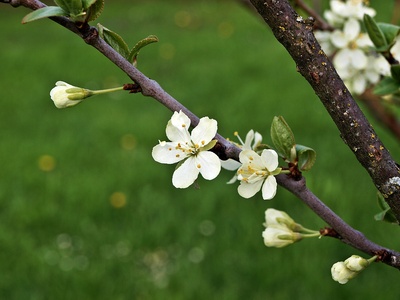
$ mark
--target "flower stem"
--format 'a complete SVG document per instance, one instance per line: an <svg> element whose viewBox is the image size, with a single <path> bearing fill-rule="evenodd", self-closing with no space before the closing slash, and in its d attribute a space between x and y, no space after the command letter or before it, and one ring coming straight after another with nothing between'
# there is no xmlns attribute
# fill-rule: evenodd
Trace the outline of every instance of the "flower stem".
<svg viewBox="0 0 400 300"><path fill-rule="evenodd" d="M91 91L92 95L95 95L109 93L119 91L124 89L124 87L123 86L114 88L99 90Z"/></svg>

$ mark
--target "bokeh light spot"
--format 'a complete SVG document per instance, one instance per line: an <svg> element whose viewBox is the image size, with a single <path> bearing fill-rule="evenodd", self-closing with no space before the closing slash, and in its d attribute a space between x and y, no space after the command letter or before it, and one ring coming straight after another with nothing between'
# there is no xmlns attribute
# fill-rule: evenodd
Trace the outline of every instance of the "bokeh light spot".
<svg viewBox="0 0 400 300"><path fill-rule="evenodd" d="M131 134L126 134L122 136L121 141L121 147L125 150L132 150L134 149L136 145L136 141L135 137Z"/></svg>
<svg viewBox="0 0 400 300"><path fill-rule="evenodd" d="M218 26L218 35L222 38L229 38L234 32L234 25L230 22L221 22Z"/></svg>
<svg viewBox="0 0 400 300"><path fill-rule="evenodd" d="M191 23L192 19L192 17L190 13L186 11L178 11L175 15L174 17L175 23L178 26L182 28L188 27Z"/></svg>
<svg viewBox="0 0 400 300"><path fill-rule="evenodd" d="M38 160L38 166L41 171L48 172L49 172L55 169L56 163L55 159L53 156L45 154L46 155L41 155Z"/></svg>
<svg viewBox="0 0 400 300"><path fill-rule="evenodd" d="M121 208L125 206L127 202L125 193L120 192L114 192L110 197L110 204L115 208Z"/></svg>
<svg viewBox="0 0 400 300"><path fill-rule="evenodd" d="M208 220L205 220L201 222L198 227L200 233L205 236L211 236L215 231L215 225L212 221Z"/></svg>
<svg viewBox="0 0 400 300"><path fill-rule="evenodd" d="M175 47L170 43L164 43L160 45L159 49L161 58L165 59L166 60L172 60L175 55Z"/></svg>

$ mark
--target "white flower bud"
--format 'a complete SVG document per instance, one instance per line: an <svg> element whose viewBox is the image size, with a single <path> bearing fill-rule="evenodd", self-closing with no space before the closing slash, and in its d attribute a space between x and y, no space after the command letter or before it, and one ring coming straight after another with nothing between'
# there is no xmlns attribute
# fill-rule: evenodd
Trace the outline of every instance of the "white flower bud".
<svg viewBox="0 0 400 300"><path fill-rule="evenodd" d="M50 96L54 103L57 108L64 108L74 106L80 103L84 99L92 95L91 91L82 88L76 87L62 81L58 81L55 86L50 92Z"/></svg>
<svg viewBox="0 0 400 300"><path fill-rule="evenodd" d="M267 247L271 247L282 248L302 239L302 235L299 233L291 231L291 230L284 226L278 225L272 225L268 227L263 231L262 236L264 239L264 243Z"/></svg>
<svg viewBox="0 0 400 300"><path fill-rule="evenodd" d="M365 259L357 255L352 255L352 256L344 261L345 266L350 270L356 272L362 271L362 270L366 268L369 264L368 260Z"/></svg>
<svg viewBox="0 0 400 300"><path fill-rule="evenodd" d="M355 277L358 273L350 270L346 266L344 262L341 261L334 264L331 269L332 278L341 284L345 284L346 283L351 279Z"/></svg>

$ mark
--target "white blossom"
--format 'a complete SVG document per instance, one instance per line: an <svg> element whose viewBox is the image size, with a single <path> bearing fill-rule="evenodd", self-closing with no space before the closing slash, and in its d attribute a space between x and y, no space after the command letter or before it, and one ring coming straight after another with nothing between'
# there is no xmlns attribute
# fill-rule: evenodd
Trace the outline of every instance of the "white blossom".
<svg viewBox="0 0 400 300"><path fill-rule="evenodd" d="M190 134L188 130L190 126L190 120L181 110L179 113L175 111L166 128L166 134L170 141L161 141L153 148L152 153L153 158L158 162L166 164L171 164L181 162L177 167L173 174L172 181L173 185L178 188L185 188L194 183L200 173L202 177L208 180L214 179L220 173L221 165L219 158L215 153L208 151L216 144L216 140L213 140L217 132L217 121L206 117L201 118L198 125L194 128Z"/></svg>
<svg viewBox="0 0 400 300"><path fill-rule="evenodd" d="M245 198L253 197L261 188L263 200L267 200L271 199L276 195L277 183L274 176L279 174L281 170L278 166L278 155L274 150L268 149L264 149L260 157L254 150L243 150L239 155L239 159L242 165L237 172L240 183L238 189L238 193Z"/></svg>
<svg viewBox="0 0 400 300"><path fill-rule="evenodd" d="M293 243L302 239L302 235L300 233L294 232L285 226L277 225L272 225L270 226L269 226L263 231L262 236L264 240L264 244L268 247L272 247L281 248L289 245Z"/></svg>

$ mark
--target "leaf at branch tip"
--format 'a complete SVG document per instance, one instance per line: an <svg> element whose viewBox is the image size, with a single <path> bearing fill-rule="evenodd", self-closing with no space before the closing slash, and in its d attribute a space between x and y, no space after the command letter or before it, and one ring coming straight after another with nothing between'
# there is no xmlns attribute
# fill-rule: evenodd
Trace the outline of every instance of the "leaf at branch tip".
<svg viewBox="0 0 400 300"><path fill-rule="evenodd" d="M377 49L383 50L383 49L387 48L388 44L384 35L382 31L375 21L372 17L366 14L364 14L364 21L365 27L370 38L373 43Z"/></svg>
<svg viewBox="0 0 400 300"><path fill-rule="evenodd" d="M129 61L135 65L137 56L142 48L152 43L158 42L159 41L158 37L154 35L151 35L139 41L132 49L129 54L128 62Z"/></svg>
<svg viewBox="0 0 400 300"><path fill-rule="evenodd" d="M400 65L391 65L391 75L393 79L399 83L400 83Z"/></svg>
<svg viewBox="0 0 400 300"><path fill-rule="evenodd" d="M128 46L121 36L114 32L103 26L99 23L97 25L99 32L100 37L106 41L111 47L119 53L126 59L128 59L129 55L129 50Z"/></svg>
<svg viewBox="0 0 400 300"><path fill-rule="evenodd" d="M33 21L44 18L58 16L68 16L68 13L61 8L62 7L54 6L47 6L42 8L41 8L34 11L28 14L22 19L22 23L24 24Z"/></svg>
<svg viewBox="0 0 400 300"><path fill-rule="evenodd" d="M298 167L300 171L309 171L312 167L314 164L316 160L316 151L311 148L301 145L297 144L296 146L296 150L298 161Z"/></svg>
<svg viewBox="0 0 400 300"><path fill-rule="evenodd" d="M380 192L377 193L378 199L378 204L380 208L382 211L374 215L374 219L377 221L383 221L395 224L399 224L399 223L389 206L386 202Z"/></svg>
<svg viewBox="0 0 400 300"><path fill-rule="evenodd" d="M89 6L88 5L87 16L86 21L88 22L93 21L98 18L101 14L103 10L104 6L104 0L97 0ZM93 2L92 0L91 2ZM89 0L88 1L89 3Z"/></svg>
<svg viewBox="0 0 400 300"><path fill-rule="evenodd" d="M386 95L393 94L399 91L400 87L400 82L396 81L394 78L390 77L386 77L376 84L373 91L375 95L382 96Z"/></svg>
<svg viewBox="0 0 400 300"><path fill-rule="evenodd" d="M81 14L83 9L82 4L82 0L54 0L55 3L65 11L69 13L67 14L70 16L77 16Z"/></svg>
<svg viewBox="0 0 400 300"><path fill-rule="evenodd" d="M288 125L282 116L275 116L272 123L271 128L271 138L274 145L279 155L288 160L291 156L291 150L295 143L295 139L293 133Z"/></svg>
<svg viewBox="0 0 400 300"><path fill-rule="evenodd" d="M385 38L386 42L389 46L392 46L395 42L396 37L399 35L400 31L400 26L395 25L386 23L377 23L378 26L382 32Z"/></svg>

